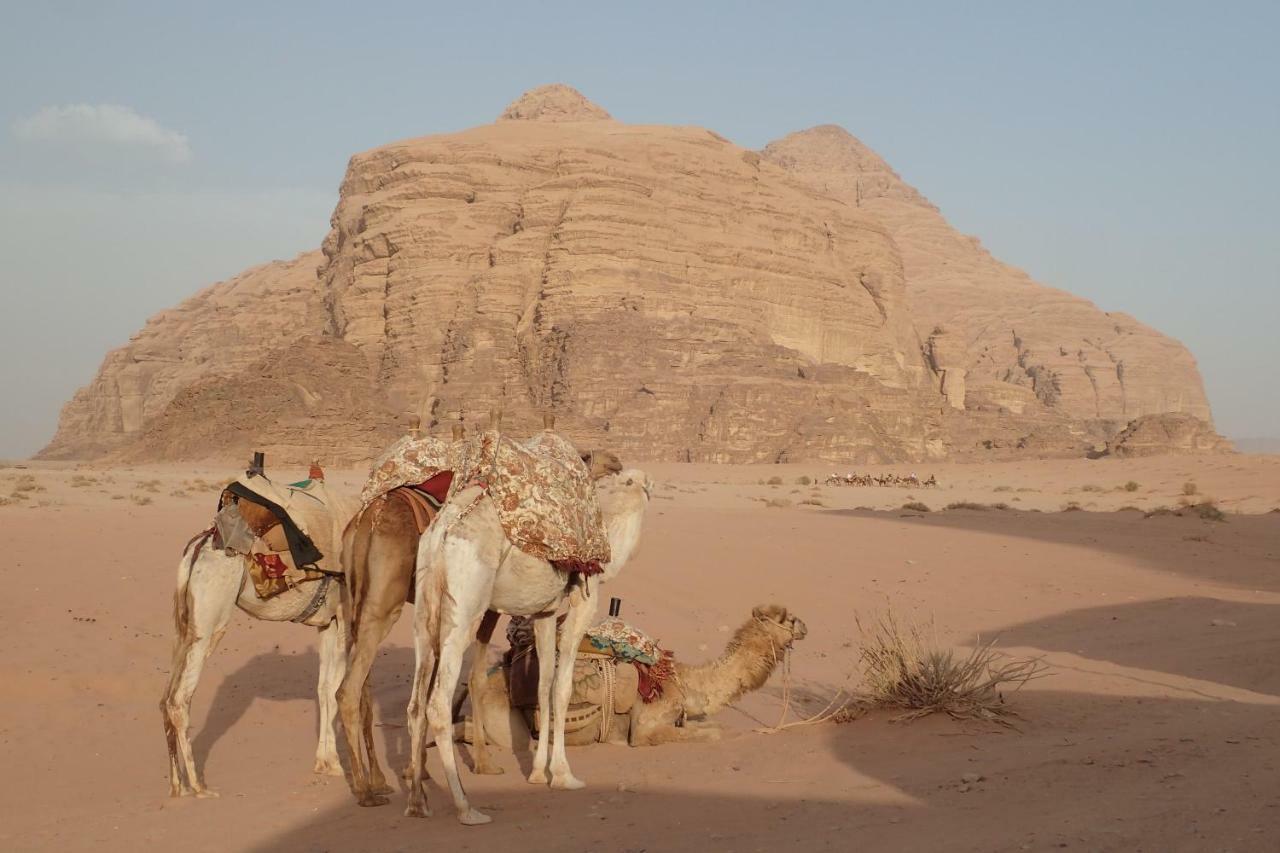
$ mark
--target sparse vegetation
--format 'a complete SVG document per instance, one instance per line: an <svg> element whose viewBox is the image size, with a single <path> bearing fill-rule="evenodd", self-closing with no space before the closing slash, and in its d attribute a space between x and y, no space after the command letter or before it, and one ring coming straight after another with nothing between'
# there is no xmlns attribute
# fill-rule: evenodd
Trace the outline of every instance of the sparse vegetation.
<svg viewBox="0 0 1280 853"><path fill-rule="evenodd" d="M1101 486L1094 484L1086 484L1081 487L1081 491L1088 492L1103 492L1104 490Z"/></svg>
<svg viewBox="0 0 1280 853"><path fill-rule="evenodd" d="M985 511L991 508L988 505L970 501L957 501L946 505L945 510L972 510Z"/></svg>
<svg viewBox="0 0 1280 853"><path fill-rule="evenodd" d="M799 502L803 505L822 507L826 506L825 502L818 498L815 497L811 497Z"/></svg>
<svg viewBox="0 0 1280 853"><path fill-rule="evenodd" d="M152 480L140 481L136 483L136 487L144 491L155 493L159 491L160 481L154 479Z"/></svg>
<svg viewBox="0 0 1280 853"><path fill-rule="evenodd" d="M1070 501L1063 505L1061 511L1063 512L1082 511L1083 509L1079 503L1075 501Z"/></svg>
<svg viewBox="0 0 1280 853"><path fill-rule="evenodd" d="M1143 511L1138 507L1131 505L1121 506L1117 511L1120 512L1133 511L1138 512Z"/></svg>
<svg viewBox="0 0 1280 853"><path fill-rule="evenodd" d="M996 486L993 490L996 493L1013 491L1013 487L1006 485Z"/></svg>
<svg viewBox="0 0 1280 853"><path fill-rule="evenodd" d="M795 483L798 485L809 485L813 482L811 478L806 475L803 475L796 478Z"/></svg>
<svg viewBox="0 0 1280 853"><path fill-rule="evenodd" d="M773 508L789 508L792 504L791 500L778 498L766 500L766 507Z"/></svg>
<svg viewBox="0 0 1280 853"><path fill-rule="evenodd" d="M1190 508L1194 512L1202 519L1220 522L1226 521L1226 515L1211 501L1205 501Z"/></svg>
<svg viewBox="0 0 1280 853"><path fill-rule="evenodd" d="M1141 485L1135 481L1131 480L1126 482L1123 486L1124 491L1132 493L1138 491Z"/></svg>
<svg viewBox="0 0 1280 853"><path fill-rule="evenodd" d="M1197 484L1193 481L1188 481L1183 484L1182 491L1182 495L1191 496L1197 494L1198 490Z"/></svg>
<svg viewBox="0 0 1280 853"><path fill-rule="evenodd" d="M864 704L874 707L897 709L903 712L894 720L907 721L937 713L944 713L956 719L980 720L1011 725L1009 718L1017 715L1005 700L1005 692L1015 692L1031 680L1045 674L1047 667L1040 659L1014 659L995 651L994 641L980 642L967 653L940 648L930 624L927 629L912 624L902 625L891 611L879 617L869 630L857 621L862 637L859 660L864 683Z"/></svg>
<svg viewBox="0 0 1280 853"><path fill-rule="evenodd" d="M79 474L71 476L69 483L72 487L85 487L97 485L98 481L96 478Z"/></svg>
<svg viewBox="0 0 1280 853"><path fill-rule="evenodd" d="M130 496L133 503L139 506L144 506L152 504L152 498L146 495L134 495Z"/></svg>
<svg viewBox="0 0 1280 853"><path fill-rule="evenodd" d="M904 510L916 511L926 513L931 511L930 507L919 501L912 501L903 504L901 508Z"/></svg>
<svg viewBox="0 0 1280 853"><path fill-rule="evenodd" d="M771 486L777 486L782 485L783 481L782 477L776 475L771 477L767 480L767 484Z"/></svg>
<svg viewBox="0 0 1280 853"><path fill-rule="evenodd" d="M29 474L25 474L18 477L13 489L13 496L24 495L34 492L40 492L45 491L45 487L38 483L34 475Z"/></svg>

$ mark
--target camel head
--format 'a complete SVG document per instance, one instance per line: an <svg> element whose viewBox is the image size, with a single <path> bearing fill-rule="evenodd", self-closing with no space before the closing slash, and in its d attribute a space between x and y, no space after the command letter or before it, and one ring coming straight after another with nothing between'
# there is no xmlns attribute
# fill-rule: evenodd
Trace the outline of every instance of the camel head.
<svg viewBox="0 0 1280 853"><path fill-rule="evenodd" d="M593 480L598 480L604 477L620 473L624 469L618 456L609 450L592 450L580 454L582 460L587 467Z"/></svg>
<svg viewBox="0 0 1280 853"><path fill-rule="evenodd" d="M753 617L781 648L789 648L793 642L804 638L807 634L807 625L783 606L773 604L756 606L752 613Z"/></svg>

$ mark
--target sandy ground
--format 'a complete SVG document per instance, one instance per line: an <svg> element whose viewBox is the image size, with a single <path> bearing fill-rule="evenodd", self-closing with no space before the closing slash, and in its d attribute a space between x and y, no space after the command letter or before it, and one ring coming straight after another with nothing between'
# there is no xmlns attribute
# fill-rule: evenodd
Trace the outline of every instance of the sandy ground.
<svg viewBox="0 0 1280 853"><path fill-rule="evenodd" d="M961 646L994 636L1010 654L1044 655L1052 673L1010 698L1022 715L1019 732L937 718L902 725L881 712L844 725L821 724L763 736L752 729L780 713L778 679L721 716L727 735L720 743L637 749L595 746L570 753L587 790L565 794L527 786L512 755L504 777L464 777L474 802L496 818L491 826L465 829L453 820L446 793L432 782L433 819L407 820L400 793L389 808L358 809L341 779L314 776L316 640L313 630L237 617L207 671L194 707L195 750L220 800L168 799L165 749L157 704L170 662L172 582L181 545L211 516L217 481L235 467L104 469L37 465L0 468L4 643L0 645L0 850L489 850L746 851L767 850L1277 850L1280 839L1280 512L1280 457L1237 456L917 467L942 481L938 490L812 486L796 481L830 474L823 466L650 466L659 483L639 556L608 592L624 599L624 614L690 661L713 655L754 604L777 601L791 607L811 628L794 655L795 682L808 708L846 682L856 661L855 613L869 617L886 606L918 619L934 618L941 641ZM412 662L408 619L396 628L375 669L380 745L393 768L406 763L405 707ZM1137 512L1207 497L1228 513L1225 521ZM1008 505L1010 510L939 509L959 501ZM331 479L356 487L357 472L331 472ZM902 512L911 499L935 512ZM965 789L963 775L984 777Z"/></svg>

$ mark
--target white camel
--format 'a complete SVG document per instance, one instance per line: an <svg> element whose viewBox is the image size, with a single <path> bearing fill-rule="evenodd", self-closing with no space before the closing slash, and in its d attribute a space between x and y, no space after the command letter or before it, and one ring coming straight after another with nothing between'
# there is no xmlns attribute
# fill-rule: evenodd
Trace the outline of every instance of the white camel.
<svg viewBox="0 0 1280 853"><path fill-rule="evenodd" d="M546 785L550 742L550 787L575 790L585 785L571 773L565 751L564 732L576 650L595 613L600 586L617 575L637 548L652 485L645 473L631 468L597 481L597 490L612 559L585 583L573 584L566 573L514 547L505 534L493 501L478 487L468 487L452 497L418 546L414 627L416 667L408 714L411 738L411 778L406 816L429 816L424 786L424 748L427 727L439 750L459 821L468 825L487 824L491 818L470 807L459 778L453 736L452 702L465 652L476 639L470 682L478 687L487 665L487 636L476 634L486 611L534 617L535 642L539 658L539 708L552 710L548 734L538 740L529 782ZM567 598L570 605L560 632L559 657L567 665L556 667L556 611ZM484 743L476 743L476 750L483 755Z"/></svg>
<svg viewBox="0 0 1280 853"><path fill-rule="evenodd" d="M260 599L248 579L244 558L212 547L207 535L191 541L179 564L177 588L174 597L175 647L169 683L160 704L169 751L171 796L217 797L202 781L195 762L189 737L190 705L205 663L221 639L236 607L257 619L268 621L294 621L320 629L318 696L320 723L314 770L317 774L343 775L336 748L335 721L337 706L335 693L345 674L345 628L339 616L341 589L339 581L326 579L304 583L266 600Z"/></svg>

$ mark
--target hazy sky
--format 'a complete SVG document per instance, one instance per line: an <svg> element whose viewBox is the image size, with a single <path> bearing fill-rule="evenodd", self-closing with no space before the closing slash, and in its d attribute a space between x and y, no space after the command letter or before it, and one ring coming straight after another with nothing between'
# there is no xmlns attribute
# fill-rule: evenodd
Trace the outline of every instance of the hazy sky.
<svg viewBox="0 0 1280 853"><path fill-rule="evenodd" d="M1232 436L1280 435L1280 162L1280 3L1083 2L861 3L452 3L7 3L0 32L0 396L0 456L32 453L51 437L60 404L92 377L106 350L123 344L149 315L252 264L319 246L349 154L393 140L487 123L524 90L548 82L569 82L623 121L702 125L750 148L816 123L839 123L875 149L965 232L979 235L998 257L1111 310L1123 310L1187 343L1200 362L1219 428Z"/></svg>

